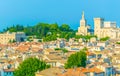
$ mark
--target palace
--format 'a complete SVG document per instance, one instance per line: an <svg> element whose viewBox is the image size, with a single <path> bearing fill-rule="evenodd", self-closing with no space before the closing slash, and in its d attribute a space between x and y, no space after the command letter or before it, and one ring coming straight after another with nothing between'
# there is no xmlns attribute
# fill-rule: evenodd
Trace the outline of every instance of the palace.
<svg viewBox="0 0 120 76"><path fill-rule="evenodd" d="M110 37L112 39L119 39L120 37L120 28L117 28L116 22L106 21L105 22L103 18L94 18L94 35L95 35L99 38Z"/></svg>

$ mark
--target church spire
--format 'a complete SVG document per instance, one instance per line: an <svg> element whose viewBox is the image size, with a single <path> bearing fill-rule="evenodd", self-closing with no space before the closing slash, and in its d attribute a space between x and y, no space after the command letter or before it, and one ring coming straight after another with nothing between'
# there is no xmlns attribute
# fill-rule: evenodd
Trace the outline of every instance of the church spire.
<svg viewBox="0 0 120 76"><path fill-rule="evenodd" d="M86 26L86 22L84 14L84 10L82 13L82 19L80 21L80 26Z"/></svg>
<svg viewBox="0 0 120 76"><path fill-rule="evenodd" d="M84 14L84 10L82 13L82 20L85 20Z"/></svg>

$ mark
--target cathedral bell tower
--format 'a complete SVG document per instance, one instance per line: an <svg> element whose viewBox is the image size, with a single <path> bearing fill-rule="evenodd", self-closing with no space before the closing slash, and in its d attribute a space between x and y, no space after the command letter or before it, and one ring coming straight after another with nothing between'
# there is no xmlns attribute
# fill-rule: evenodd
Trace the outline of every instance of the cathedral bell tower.
<svg viewBox="0 0 120 76"><path fill-rule="evenodd" d="M80 21L80 26L86 26L86 22L84 14L84 10L82 13L82 19Z"/></svg>
<svg viewBox="0 0 120 76"><path fill-rule="evenodd" d="M84 10L82 13L82 19L80 21L80 26L78 28L78 33L77 31L76 35L87 35L91 33L88 32L89 26L87 26L87 24L84 14Z"/></svg>

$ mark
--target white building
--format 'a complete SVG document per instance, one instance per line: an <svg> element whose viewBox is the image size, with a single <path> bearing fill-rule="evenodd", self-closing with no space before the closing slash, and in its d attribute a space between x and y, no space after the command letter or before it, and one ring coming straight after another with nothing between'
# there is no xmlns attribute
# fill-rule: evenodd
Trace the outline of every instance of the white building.
<svg viewBox="0 0 120 76"><path fill-rule="evenodd" d="M103 20L105 19L102 18L94 18L94 35L95 35L99 38L110 37L111 39L115 39L120 38L120 28L117 28L116 22L112 22L108 21L107 22Z"/></svg>
<svg viewBox="0 0 120 76"><path fill-rule="evenodd" d="M1 33L0 36L0 43L2 44L6 44L10 42L11 41L12 42L13 41L20 42L24 41L26 37L25 33L21 32L17 32L9 33L11 32L7 32L5 33Z"/></svg>
<svg viewBox="0 0 120 76"><path fill-rule="evenodd" d="M111 27L116 28L116 22L105 21L104 23L104 27Z"/></svg>
<svg viewBox="0 0 120 76"><path fill-rule="evenodd" d="M87 22L84 15L84 12L82 12L82 19L80 21L80 27L78 27L78 33L77 31L76 35L89 35L90 34L89 30L90 28L87 24Z"/></svg>

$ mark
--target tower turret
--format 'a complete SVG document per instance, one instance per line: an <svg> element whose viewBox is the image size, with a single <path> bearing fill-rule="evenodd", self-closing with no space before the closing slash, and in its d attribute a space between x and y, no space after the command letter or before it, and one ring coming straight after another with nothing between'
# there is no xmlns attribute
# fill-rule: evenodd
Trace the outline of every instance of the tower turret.
<svg viewBox="0 0 120 76"><path fill-rule="evenodd" d="M82 19L80 21L80 26L86 26L86 22L84 12L83 10L82 15Z"/></svg>

